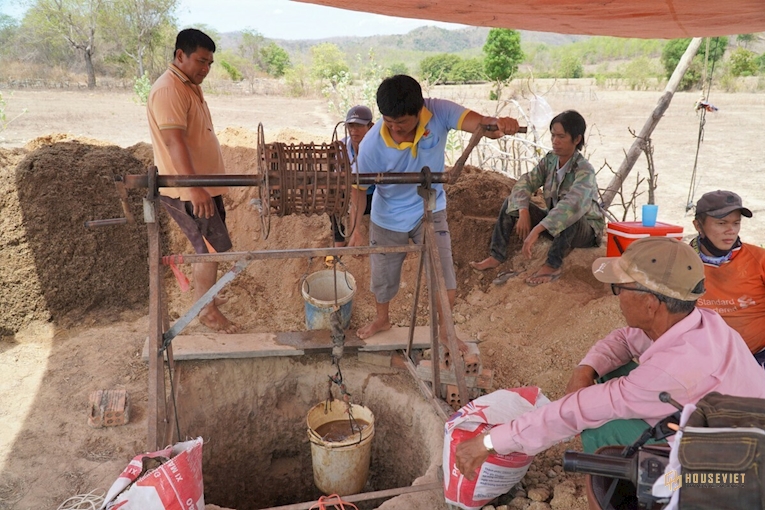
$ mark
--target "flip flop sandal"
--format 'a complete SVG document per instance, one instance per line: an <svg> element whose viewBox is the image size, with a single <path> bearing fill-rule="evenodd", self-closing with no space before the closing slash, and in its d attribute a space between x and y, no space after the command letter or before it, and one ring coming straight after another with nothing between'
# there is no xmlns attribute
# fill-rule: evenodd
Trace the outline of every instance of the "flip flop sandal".
<svg viewBox="0 0 765 510"><path fill-rule="evenodd" d="M535 287L539 285L547 283L551 283L559 279L562 273L549 274L545 275L539 275L536 271L532 276L528 277L525 281L526 284L531 287ZM534 282L530 280L534 279L538 279L545 279L543 280Z"/></svg>
<svg viewBox="0 0 765 510"><path fill-rule="evenodd" d="M506 283L510 278L517 276L518 272L516 271L503 271L498 273L497 277L491 282L495 285L502 285Z"/></svg>

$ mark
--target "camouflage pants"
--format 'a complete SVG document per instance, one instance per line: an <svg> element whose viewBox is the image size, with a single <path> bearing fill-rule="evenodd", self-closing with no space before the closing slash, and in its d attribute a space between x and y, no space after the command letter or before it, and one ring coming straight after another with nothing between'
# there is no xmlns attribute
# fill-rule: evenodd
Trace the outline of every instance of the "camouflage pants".
<svg viewBox="0 0 765 510"><path fill-rule="evenodd" d="M595 232L583 216L575 223L554 237L545 232L545 235L553 241L547 257L546 264L555 269L562 267L564 257L568 255L575 248L597 247ZM518 211L507 212L509 198L506 198L501 209L492 234L490 252L491 256L501 262L507 261L508 255L508 247L512 241L523 242L515 236L515 225L518 219ZM547 215L547 211L533 204L529 204L529 210L532 228L541 222Z"/></svg>

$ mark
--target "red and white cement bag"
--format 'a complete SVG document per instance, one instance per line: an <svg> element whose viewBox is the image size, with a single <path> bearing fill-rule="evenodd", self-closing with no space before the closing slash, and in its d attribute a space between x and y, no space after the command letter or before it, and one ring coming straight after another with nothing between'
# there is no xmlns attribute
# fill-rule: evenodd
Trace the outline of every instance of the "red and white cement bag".
<svg viewBox="0 0 765 510"><path fill-rule="evenodd" d="M202 465L202 447L203 441L201 437L194 440L178 443L166 449L136 456L129 464L108 491L100 510L205 510L203 488Z"/></svg>
<svg viewBox="0 0 765 510"><path fill-rule="evenodd" d="M534 409L550 402L541 392L539 387L528 387L499 390L473 400L450 417L445 426L445 434L443 455L444 487L445 498L447 503L466 510L478 510L495 498L510 491L525 475L534 457L519 453L512 453L507 455L491 454L482 465L475 480L470 481L455 468L456 448L459 443L481 434L495 425L506 423Z"/></svg>

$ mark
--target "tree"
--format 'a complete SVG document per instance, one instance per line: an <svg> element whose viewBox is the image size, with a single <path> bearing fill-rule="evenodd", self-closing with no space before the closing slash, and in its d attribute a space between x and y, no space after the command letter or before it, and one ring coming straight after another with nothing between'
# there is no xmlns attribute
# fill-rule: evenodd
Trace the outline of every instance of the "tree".
<svg viewBox="0 0 765 510"><path fill-rule="evenodd" d="M449 80L453 69L462 59L456 55L447 53L444 53L427 57L420 62L420 77L432 84L436 84L445 82Z"/></svg>
<svg viewBox="0 0 765 510"><path fill-rule="evenodd" d="M460 83L474 82L479 81L485 81L486 77L484 70L484 64L482 59L479 58L463 59L454 66L450 74L449 81Z"/></svg>
<svg viewBox="0 0 765 510"><path fill-rule="evenodd" d="M126 56L136 64L136 77L144 76L148 62L153 60L155 51L164 49L163 43L169 28L175 29L175 19L173 14L177 8L179 0L117 0L110 4L110 8L106 10L106 27L111 40L117 42Z"/></svg>
<svg viewBox="0 0 765 510"><path fill-rule="evenodd" d="M665 46L662 52L661 60L668 78L671 76L686 49L689 46L691 39L687 38L685 39L677 39L669 41ZM706 57L706 43L702 43L699 53L695 57L692 64L686 73L678 87L679 90L688 90L695 86L697 87L701 85ZM721 60L728 43L728 38L723 36L714 38L709 41L710 52L707 71L710 72L717 61Z"/></svg>
<svg viewBox="0 0 765 510"><path fill-rule="evenodd" d="M739 44L744 47L742 48L747 48L749 44L755 40L755 35L753 34L738 34L736 40L737 44Z"/></svg>
<svg viewBox="0 0 765 510"><path fill-rule="evenodd" d="M10 16L4 14L0 14L0 51L4 50L11 41L19 28L16 19Z"/></svg>
<svg viewBox="0 0 765 510"><path fill-rule="evenodd" d="M285 72L291 65L289 54L284 49L273 42L272 42L260 50L261 55L261 59L263 63L265 72L267 72L270 76L279 77L283 76Z"/></svg>
<svg viewBox="0 0 765 510"><path fill-rule="evenodd" d="M242 33L238 48L240 56L250 62L254 68L261 69L265 67L262 60L261 50L265 42L265 38L259 33L251 29L245 29Z"/></svg>
<svg viewBox="0 0 765 510"><path fill-rule="evenodd" d="M501 28L492 28L489 33L486 42L483 47L484 59L484 69L486 74L491 80L501 82L507 81L514 75L518 68L519 64L523 62L524 56L520 43L521 39L519 31Z"/></svg>
<svg viewBox="0 0 765 510"><path fill-rule="evenodd" d="M583 66L580 59L575 55L570 53L563 56L560 61L558 66L557 73L560 78L581 78L584 74Z"/></svg>
<svg viewBox="0 0 765 510"><path fill-rule="evenodd" d="M757 74L758 70L757 55L753 52L742 47L738 47L730 54L730 73L734 76L752 76Z"/></svg>
<svg viewBox="0 0 765 510"><path fill-rule="evenodd" d="M401 62L393 62L388 68L387 72L391 76L402 74L409 75L409 70L405 63Z"/></svg>
<svg viewBox="0 0 765 510"><path fill-rule="evenodd" d="M311 54L312 60L311 73L312 77L320 82L328 81L333 86L337 84L341 76L349 73L349 68L344 59L344 55L337 45L330 43L322 43L311 47Z"/></svg>
<svg viewBox="0 0 765 510"><path fill-rule="evenodd" d="M227 59L230 66L235 67L239 73L245 77L250 85L251 92L254 92L254 86L256 77L261 73L264 66L262 59L261 50L265 42L265 38L259 33L251 29L246 29L242 32L238 47L238 53L236 56L232 55L227 55ZM231 72L227 69L230 76Z"/></svg>
<svg viewBox="0 0 765 510"><path fill-rule="evenodd" d="M63 38L71 48L80 53L84 58L89 90L95 88L96 80L93 59L96 49L96 35L100 19L106 11L103 7L103 0L36 0L25 15L33 26L46 36L56 38Z"/></svg>

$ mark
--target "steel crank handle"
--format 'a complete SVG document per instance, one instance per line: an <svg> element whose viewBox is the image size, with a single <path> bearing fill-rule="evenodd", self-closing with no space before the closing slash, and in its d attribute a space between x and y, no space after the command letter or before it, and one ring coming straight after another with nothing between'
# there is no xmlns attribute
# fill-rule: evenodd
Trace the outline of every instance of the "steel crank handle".
<svg viewBox="0 0 765 510"><path fill-rule="evenodd" d="M491 125L484 125L486 131L496 131L498 128L498 126L493 124ZM527 126L519 126L517 133L527 133Z"/></svg>

